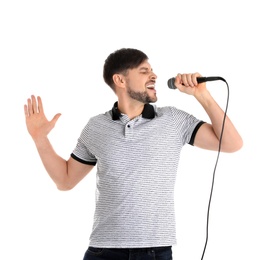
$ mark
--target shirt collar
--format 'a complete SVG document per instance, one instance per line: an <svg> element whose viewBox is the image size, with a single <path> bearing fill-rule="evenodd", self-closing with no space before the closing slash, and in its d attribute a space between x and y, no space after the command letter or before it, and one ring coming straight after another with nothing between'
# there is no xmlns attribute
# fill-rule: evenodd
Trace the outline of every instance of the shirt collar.
<svg viewBox="0 0 265 260"><path fill-rule="evenodd" d="M155 110L153 106L149 104L145 104L144 107L143 111L142 112L142 117L148 119L153 119L155 116ZM112 110L112 119L115 120L119 120L120 116L122 115L118 108L118 102L115 102L113 107Z"/></svg>

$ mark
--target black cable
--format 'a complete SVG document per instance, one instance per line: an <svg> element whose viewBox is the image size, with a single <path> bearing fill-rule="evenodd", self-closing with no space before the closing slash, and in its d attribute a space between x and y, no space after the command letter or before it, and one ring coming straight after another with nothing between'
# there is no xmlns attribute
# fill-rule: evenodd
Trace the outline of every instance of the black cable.
<svg viewBox="0 0 265 260"><path fill-rule="evenodd" d="M207 214L206 234L206 239L203 252L202 255L201 260L203 260L203 259L206 249L208 241L209 231L209 216L211 203L213 191L215 178L215 174L219 158L221 149L221 146L223 134L225 122L228 107L229 99L229 86L225 79L221 77L216 77L219 79L225 82L227 86L227 99L226 108L225 108L223 121L220 135L218 151L217 157L213 173L212 183L211 188L209 200Z"/></svg>

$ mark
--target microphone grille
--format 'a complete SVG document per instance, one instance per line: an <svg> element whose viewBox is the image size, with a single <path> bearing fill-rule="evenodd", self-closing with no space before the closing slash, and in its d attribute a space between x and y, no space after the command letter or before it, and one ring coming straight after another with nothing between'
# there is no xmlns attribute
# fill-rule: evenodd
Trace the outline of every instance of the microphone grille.
<svg viewBox="0 0 265 260"><path fill-rule="evenodd" d="M176 89L176 87L174 83L175 82L175 78L173 77L174 78L170 78L167 83L169 88L172 89Z"/></svg>

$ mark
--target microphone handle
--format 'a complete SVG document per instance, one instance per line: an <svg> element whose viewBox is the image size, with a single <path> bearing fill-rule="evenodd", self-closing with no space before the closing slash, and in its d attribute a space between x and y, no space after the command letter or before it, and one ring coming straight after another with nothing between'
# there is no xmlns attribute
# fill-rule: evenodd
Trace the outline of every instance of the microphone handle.
<svg viewBox="0 0 265 260"><path fill-rule="evenodd" d="M211 81L221 80L226 81L221 77L217 76L213 76L211 77L197 77L197 82L200 83Z"/></svg>
<svg viewBox="0 0 265 260"><path fill-rule="evenodd" d="M212 81L221 80L225 82L227 81L223 78L218 76L215 76L211 77L197 77L197 81L199 84L202 83L210 81ZM172 89L176 89L176 87L174 83L175 81L175 77L171 78L168 81L168 87Z"/></svg>
<svg viewBox="0 0 265 260"><path fill-rule="evenodd" d="M208 77L197 77L197 81L200 85L200 83L204 83L204 82L208 81L207 78Z"/></svg>

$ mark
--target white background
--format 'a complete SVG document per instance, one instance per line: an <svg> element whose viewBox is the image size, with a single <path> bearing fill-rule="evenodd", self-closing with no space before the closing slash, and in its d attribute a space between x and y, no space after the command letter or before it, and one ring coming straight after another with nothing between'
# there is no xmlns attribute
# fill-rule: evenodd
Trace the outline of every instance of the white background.
<svg viewBox="0 0 265 260"><path fill-rule="evenodd" d="M58 191L42 166L33 142L26 129L23 108L27 99L32 93L42 97L47 117L51 119L58 112L63 114L49 137L59 155L67 159L75 146L79 134L90 117L110 109L117 97L104 82L102 76L103 64L108 54L122 47L139 48L147 54L154 71L158 76L157 85L158 105L174 105L204 120L208 120L206 114L193 98L167 88L167 79L179 73L198 72L205 76L223 76L230 86L230 95L228 113L244 139L244 147L239 152L232 154L221 154L217 168L210 214L209 241L204 259L226 260L247 259L264 260L265 222L264 200L265 196L264 143L264 27L265 21L262 1L204 0L167 1L141 0L70 1L66 0L22 1L2 0L0 4L0 65L1 161L0 184L0 259L7 260L19 259L32 260L81 260L87 247L92 224L94 206L95 170L71 191L65 192ZM174 259L189 260L200 259L205 241L206 214L213 171L217 153L186 146L183 151L176 184L176 215L178 244L173 247ZM209 89L222 108L226 106L227 90L224 81L208 82Z"/></svg>

